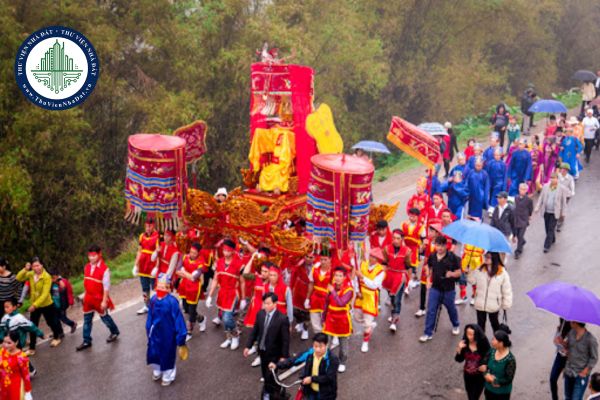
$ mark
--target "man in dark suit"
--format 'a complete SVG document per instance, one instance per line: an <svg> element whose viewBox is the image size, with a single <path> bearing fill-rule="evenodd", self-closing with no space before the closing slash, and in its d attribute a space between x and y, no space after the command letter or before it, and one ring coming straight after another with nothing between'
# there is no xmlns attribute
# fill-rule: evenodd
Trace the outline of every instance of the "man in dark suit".
<svg viewBox="0 0 600 400"><path fill-rule="evenodd" d="M244 353L244 357L248 357L250 350L254 343L258 343L258 352L261 362L261 370L264 383L262 398L264 400L273 399L278 387L270 370L268 367L271 362L276 363L289 357L289 342L290 326L287 316L277 310L277 295L271 292L267 292L263 297L263 309L258 312L254 326L248 340Z"/></svg>
<svg viewBox="0 0 600 400"><path fill-rule="evenodd" d="M491 220L490 225L496 228L502 232L507 238L514 233L514 220L513 209L512 205L508 204L508 193L504 191L497 194L498 205L494 209Z"/></svg>
<svg viewBox="0 0 600 400"><path fill-rule="evenodd" d="M514 218L515 237L512 241L517 240L517 247L515 253L515 259L519 258L523 250L523 247L526 242L524 236L530 221L534 208L533 201L528 195L528 184L523 182L518 186L519 194L515 197Z"/></svg>

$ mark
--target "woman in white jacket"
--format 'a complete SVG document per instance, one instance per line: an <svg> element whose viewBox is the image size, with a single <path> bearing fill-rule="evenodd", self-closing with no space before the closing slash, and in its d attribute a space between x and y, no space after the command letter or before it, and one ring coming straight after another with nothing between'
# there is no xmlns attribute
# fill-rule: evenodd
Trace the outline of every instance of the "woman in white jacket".
<svg viewBox="0 0 600 400"><path fill-rule="evenodd" d="M484 255L484 262L482 266L469 274L468 280L470 284L477 285L477 289L474 306L477 313L477 322L484 332L487 318L489 318L494 333L499 327L499 311L508 309L512 306L513 296L512 288L509 275L502 262L499 254L494 252L489 252Z"/></svg>

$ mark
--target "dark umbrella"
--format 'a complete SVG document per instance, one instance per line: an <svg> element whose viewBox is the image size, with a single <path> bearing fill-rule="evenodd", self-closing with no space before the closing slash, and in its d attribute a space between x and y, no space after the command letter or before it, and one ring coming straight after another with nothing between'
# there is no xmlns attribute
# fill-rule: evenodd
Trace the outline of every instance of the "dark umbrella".
<svg viewBox="0 0 600 400"><path fill-rule="evenodd" d="M591 82L596 80L597 76L592 72L588 70L579 70L572 75L572 79L581 81L586 82Z"/></svg>

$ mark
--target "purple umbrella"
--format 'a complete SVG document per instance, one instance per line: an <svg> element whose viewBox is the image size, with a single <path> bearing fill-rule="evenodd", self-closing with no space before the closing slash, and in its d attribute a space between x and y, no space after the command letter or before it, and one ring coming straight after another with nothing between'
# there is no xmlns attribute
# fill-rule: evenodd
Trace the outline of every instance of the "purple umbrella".
<svg viewBox="0 0 600 400"><path fill-rule="evenodd" d="M568 321L574 321L593 324L600 325L600 299L592 292L574 285L561 282L553 282L548 284L542 285L530 290L527 294L532 300L536 307L550 312L559 316Z"/></svg>

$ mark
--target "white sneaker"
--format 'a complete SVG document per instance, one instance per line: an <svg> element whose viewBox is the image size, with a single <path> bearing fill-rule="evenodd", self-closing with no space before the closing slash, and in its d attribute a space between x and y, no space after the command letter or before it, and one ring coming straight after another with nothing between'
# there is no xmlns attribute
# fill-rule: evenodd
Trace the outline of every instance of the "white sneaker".
<svg viewBox="0 0 600 400"><path fill-rule="evenodd" d="M365 353L369 351L369 343L365 341L363 341L361 347L361 352Z"/></svg>
<svg viewBox="0 0 600 400"><path fill-rule="evenodd" d="M334 336L332 340L332 347L340 346L339 345L339 338L336 336Z"/></svg>
<svg viewBox="0 0 600 400"><path fill-rule="evenodd" d="M302 330L301 336L301 340L308 340L309 338L309 331L307 330Z"/></svg>
<svg viewBox="0 0 600 400"><path fill-rule="evenodd" d="M466 303L468 301L466 297L462 298L459 298L455 300L455 305L460 305Z"/></svg>
<svg viewBox="0 0 600 400"><path fill-rule="evenodd" d="M218 326L221 325L221 321L219 317L218 316L216 317L212 320L212 323Z"/></svg>
<svg viewBox="0 0 600 400"><path fill-rule="evenodd" d="M185 338L186 343L190 341L192 339L192 335L188 333L186 336L186 340Z"/></svg>
<svg viewBox="0 0 600 400"><path fill-rule="evenodd" d="M261 362L260 357L257 357L252 361L251 366L253 367L257 367L261 365Z"/></svg>
<svg viewBox="0 0 600 400"><path fill-rule="evenodd" d="M475 298L473 296L470 301L470 305L473 306L474 306L475 302Z"/></svg>
<svg viewBox="0 0 600 400"><path fill-rule="evenodd" d="M420 309L415 313L415 317L417 317L418 318L426 315L426 311L421 309Z"/></svg>
<svg viewBox="0 0 600 400"><path fill-rule="evenodd" d="M460 334L460 327L456 327L452 329L452 335L457 336Z"/></svg>
<svg viewBox="0 0 600 400"><path fill-rule="evenodd" d="M419 287L420 283L418 280L412 280L409 285L411 289L415 289L415 288Z"/></svg>
<svg viewBox="0 0 600 400"><path fill-rule="evenodd" d="M410 294L410 285L407 285L407 286L404 291L404 294L407 296L411 295Z"/></svg>
<svg viewBox="0 0 600 400"><path fill-rule="evenodd" d="M422 335L419 339L420 342L423 343L427 342L428 341L432 340L432 336L426 335Z"/></svg>
<svg viewBox="0 0 600 400"><path fill-rule="evenodd" d="M385 301L385 305L389 307L393 306L392 305L391 301L389 298Z"/></svg>
<svg viewBox="0 0 600 400"><path fill-rule="evenodd" d="M252 346L248 352L248 355L252 355L257 353L257 349L256 346Z"/></svg>
<svg viewBox="0 0 600 400"><path fill-rule="evenodd" d="M227 339L223 342L221 343L220 348L225 349L229 347L231 345L232 341L232 340L228 338L229 339Z"/></svg>
<svg viewBox="0 0 600 400"><path fill-rule="evenodd" d="M389 319L387 319L388 323L391 323L392 321L392 317L391 316L387 318Z"/></svg>
<svg viewBox="0 0 600 400"><path fill-rule="evenodd" d="M206 317L204 317L204 319L198 324L199 326L199 331L201 332L205 332L206 330Z"/></svg>
<svg viewBox="0 0 600 400"><path fill-rule="evenodd" d="M397 331L397 327L396 324L391 324L389 327L390 331L394 333Z"/></svg>
<svg viewBox="0 0 600 400"><path fill-rule="evenodd" d="M344 364L340 364L338 368L338 372L341 373L345 372L346 370L346 366Z"/></svg>
<svg viewBox="0 0 600 400"><path fill-rule="evenodd" d="M152 376L153 381L157 381L161 379L162 378L162 374L160 371L157 375L157 373L153 371Z"/></svg>
<svg viewBox="0 0 600 400"><path fill-rule="evenodd" d="M303 324L301 323L297 323L294 328L296 332L300 333L301 332L303 331Z"/></svg>
<svg viewBox="0 0 600 400"><path fill-rule="evenodd" d="M239 337L233 337L231 341L231 345L230 349L232 350L236 350L239 346Z"/></svg>
<svg viewBox="0 0 600 400"><path fill-rule="evenodd" d="M147 313L148 311L148 309L146 305L143 306L143 307L136 311L137 315L142 315Z"/></svg>

